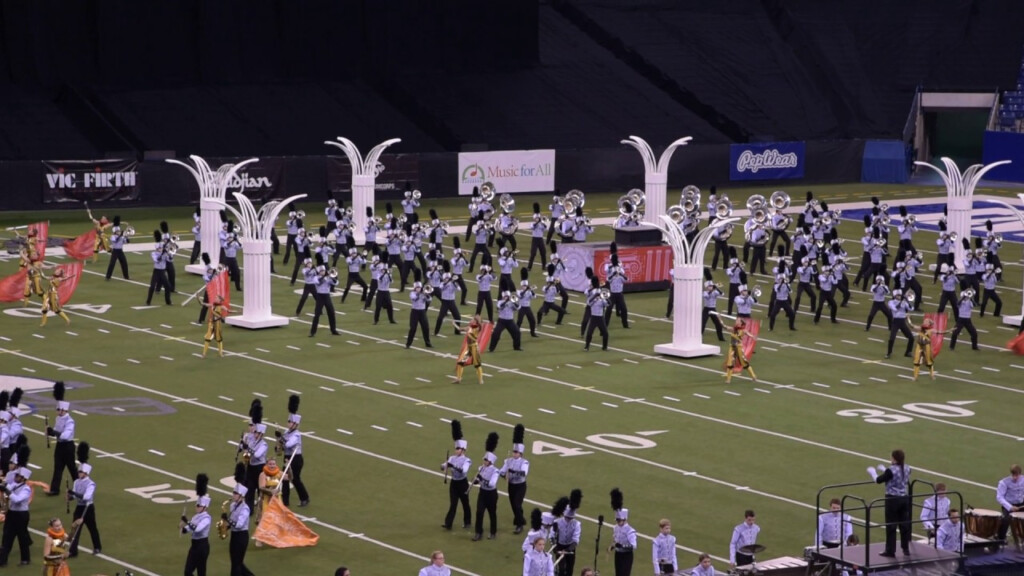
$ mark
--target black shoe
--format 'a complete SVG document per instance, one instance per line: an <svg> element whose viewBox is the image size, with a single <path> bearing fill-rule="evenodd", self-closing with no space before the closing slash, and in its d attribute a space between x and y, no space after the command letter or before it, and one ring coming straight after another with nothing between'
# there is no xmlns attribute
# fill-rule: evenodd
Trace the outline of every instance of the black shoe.
<svg viewBox="0 0 1024 576"><path fill-rule="evenodd" d="M315 335L314 333L310 333L309 335L308 333L308 337L314 337Z"/></svg>
<svg viewBox="0 0 1024 576"><path fill-rule="evenodd" d="M340 333L336 331L332 331L331 334L335 336L339 336L341 335Z"/></svg>
<svg viewBox="0 0 1024 576"><path fill-rule="evenodd" d="M299 507L305 507L309 505L310 501L307 499L308 500L304 500L300 501Z"/></svg>
<svg viewBox="0 0 1024 576"><path fill-rule="evenodd" d="M519 534L523 531L523 527L521 526L516 526L514 530L514 534Z"/></svg>
<svg viewBox="0 0 1024 576"><path fill-rule="evenodd" d="M902 549L902 554L905 555L911 555L909 548L906 548Z"/></svg>
<svg viewBox="0 0 1024 576"><path fill-rule="evenodd" d="M68 554L68 558L74 558L78 556L78 553L76 552L72 553L70 553Z"/></svg>
<svg viewBox="0 0 1024 576"><path fill-rule="evenodd" d="M492 534L494 533L490 534L489 534L487 538L490 540L492 540L496 538L496 534Z"/></svg>
<svg viewBox="0 0 1024 576"><path fill-rule="evenodd" d="M894 552L883 552L878 554L880 555L878 556L894 558L896 556Z"/></svg>
<svg viewBox="0 0 1024 576"><path fill-rule="evenodd" d="M910 352L906 352L904 356L910 358L908 357L912 357Z"/></svg>
<svg viewBox="0 0 1024 576"><path fill-rule="evenodd" d="M94 548L93 550L93 554L96 555L101 554L102 551L101 548Z"/></svg>
<svg viewBox="0 0 1024 576"><path fill-rule="evenodd" d="M25 566L30 564L30 561L20 561L19 564L21 566Z"/></svg>
<svg viewBox="0 0 1024 576"><path fill-rule="evenodd" d="M397 322L393 320L390 320L389 323L392 324L397 324Z"/></svg>
<svg viewBox="0 0 1024 576"><path fill-rule="evenodd" d="M433 348L432 344L428 342L424 345L428 348Z"/></svg>
<svg viewBox="0 0 1024 576"><path fill-rule="evenodd" d="M451 526L446 524L442 524L441 527L446 530L450 530L449 531L453 528Z"/></svg>
<svg viewBox="0 0 1024 576"><path fill-rule="evenodd" d="M60 494L60 492L58 491L52 491L44 493L48 496L56 496Z"/></svg>
<svg viewBox="0 0 1024 576"><path fill-rule="evenodd" d="M891 355L890 354L886 354L885 357L885 359L890 359Z"/></svg>
<svg viewBox="0 0 1024 576"><path fill-rule="evenodd" d="M467 529L471 528L471 523L464 523L463 525L463 529Z"/></svg>

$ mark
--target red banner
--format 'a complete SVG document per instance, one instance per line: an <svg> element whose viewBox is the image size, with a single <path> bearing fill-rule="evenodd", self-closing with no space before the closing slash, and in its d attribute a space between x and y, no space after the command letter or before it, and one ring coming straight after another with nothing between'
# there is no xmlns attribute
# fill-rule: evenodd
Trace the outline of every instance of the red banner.
<svg viewBox="0 0 1024 576"><path fill-rule="evenodd" d="M69 257L74 260L85 260L90 258L94 255L97 232L95 228L73 239L64 241L64 250Z"/></svg>
<svg viewBox="0 0 1024 576"><path fill-rule="evenodd" d="M755 351L757 340L761 328L760 320L752 319L743 320L746 325L741 343L743 354L749 363ZM734 373L739 373L743 371L743 366L742 362L737 362L734 366Z"/></svg>
<svg viewBox="0 0 1024 576"><path fill-rule="evenodd" d="M489 322L483 322L480 331L480 335L478 336L477 345L479 352L482 356L488 348L490 339L493 332L494 324ZM467 354L468 340L465 336L458 358L465 358L461 365L468 366L472 364L472 357Z"/></svg>
<svg viewBox="0 0 1024 576"><path fill-rule="evenodd" d="M10 276L0 279L0 302L16 302L21 300L24 295L24 290L27 274L27 269L22 269Z"/></svg>
<svg viewBox="0 0 1024 576"><path fill-rule="evenodd" d="M44 221L28 225L28 232L30 236L34 233L35 234L34 238L36 249L40 259L45 259L45 252L48 240L48 233L49 221Z"/></svg>
<svg viewBox="0 0 1024 576"><path fill-rule="evenodd" d="M70 300L80 280L82 272L83 265L81 261L77 261L72 263L59 265L56 269L64 271L64 279L58 289L59 300L62 307Z"/></svg>
<svg viewBox="0 0 1024 576"><path fill-rule="evenodd" d="M215 276L207 285L207 295L210 303L216 302L217 296L223 296L223 305L225 309L225 315L230 314L230 284L228 271L224 270Z"/></svg>
<svg viewBox="0 0 1024 576"><path fill-rule="evenodd" d="M943 333L946 331L948 323L948 316L944 313L940 314L936 313L926 313L923 318L932 320L934 332L931 341L933 361L938 356L942 349L943 339Z"/></svg>
<svg viewBox="0 0 1024 576"><path fill-rule="evenodd" d="M1024 355L1024 333L1021 333L1013 339L1007 344L1007 348L1017 355Z"/></svg>

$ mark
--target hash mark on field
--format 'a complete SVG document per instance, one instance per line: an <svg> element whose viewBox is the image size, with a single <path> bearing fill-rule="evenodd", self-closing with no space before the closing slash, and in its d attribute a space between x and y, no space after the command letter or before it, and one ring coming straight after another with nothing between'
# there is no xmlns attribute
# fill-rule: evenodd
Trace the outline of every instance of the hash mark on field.
<svg viewBox="0 0 1024 576"><path fill-rule="evenodd" d="M5 337L0 336L0 339L4 340L2 341L10 342L11 340L10 338L6 337Z"/></svg>
<svg viewBox="0 0 1024 576"><path fill-rule="evenodd" d="M858 385L860 384L854 381L848 380L843 379L845 380L841 380L841 382L846 384L853 385Z"/></svg>
<svg viewBox="0 0 1024 576"><path fill-rule="evenodd" d="M602 402L602 406L603 405L613 408L618 408L618 405L612 403L606 402Z"/></svg>
<svg viewBox="0 0 1024 576"><path fill-rule="evenodd" d="M680 399L668 396L663 396L663 400L664 399L674 402L680 402Z"/></svg>
<svg viewBox="0 0 1024 576"><path fill-rule="evenodd" d="M111 408L115 411L121 412L125 412L126 411L122 408L115 406L114 406Z"/></svg>
<svg viewBox="0 0 1024 576"><path fill-rule="evenodd" d="M389 380L384 380L384 383L395 386L399 386L399 383Z"/></svg>
<svg viewBox="0 0 1024 576"><path fill-rule="evenodd" d="M986 333L990 332L988 330L980 329L976 329L977 332L982 333Z"/></svg>
<svg viewBox="0 0 1024 576"><path fill-rule="evenodd" d="M33 334L34 337L42 339L46 339L44 338L46 337L40 334Z"/></svg>
<svg viewBox="0 0 1024 576"><path fill-rule="evenodd" d="M406 424L419 428L422 428L422 425L414 422L408 421L407 420Z"/></svg>
<svg viewBox="0 0 1024 576"><path fill-rule="evenodd" d="M35 470L41 470L42 468L41 466L34 464L30 463L29 462L28 467Z"/></svg>
<svg viewBox="0 0 1024 576"><path fill-rule="evenodd" d="M257 351L265 353L270 353L270 351L262 348L256 348Z"/></svg>
<svg viewBox="0 0 1024 576"><path fill-rule="evenodd" d="M606 367L610 366L609 364L599 361L595 361L594 364L595 364Z"/></svg>
<svg viewBox="0 0 1024 576"><path fill-rule="evenodd" d="M812 382L812 385L825 388L830 388L830 386L826 384L816 382Z"/></svg>
<svg viewBox="0 0 1024 576"><path fill-rule="evenodd" d="M520 418L523 416L520 414L509 411L504 412L508 415L518 418Z"/></svg>
<svg viewBox="0 0 1024 576"><path fill-rule="evenodd" d="M588 409L587 408L575 405L571 405L571 409L572 408L582 411L588 411Z"/></svg>
<svg viewBox="0 0 1024 576"><path fill-rule="evenodd" d="M218 398L229 402L233 402L233 399L229 397L221 395L219 395Z"/></svg>
<svg viewBox="0 0 1024 576"><path fill-rule="evenodd" d="M565 366L577 369L581 369L581 367L577 365L568 363L564 365Z"/></svg>
<svg viewBox="0 0 1024 576"><path fill-rule="evenodd" d="M1015 329L1011 327L1003 326L997 326L997 329L1000 329L1010 331L1014 331Z"/></svg>
<svg viewBox="0 0 1024 576"><path fill-rule="evenodd" d="M698 397L704 399L710 399L710 396L705 395L696 393L694 393L693 396Z"/></svg>
<svg viewBox="0 0 1024 576"><path fill-rule="evenodd" d="M905 379L912 380L912 377L904 374L899 374L898 376Z"/></svg>
<svg viewBox="0 0 1024 576"><path fill-rule="evenodd" d="M739 393L727 390L723 392L727 393L726 394L734 396L741 396L741 394Z"/></svg>
<svg viewBox="0 0 1024 576"><path fill-rule="evenodd" d="M252 394L259 397L263 398L267 398L268 396L265 394L257 392L253 392Z"/></svg>
<svg viewBox="0 0 1024 576"><path fill-rule="evenodd" d="M1014 364L1010 364L1011 367L1024 370L1024 366L1022 366Z"/></svg>
<svg viewBox="0 0 1024 576"><path fill-rule="evenodd" d="M319 388L325 391L331 392L335 392L335 389L328 387L324 386L320 386Z"/></svg>
<svg viewBox="0 0 1024 576"><path fill-rule="evenodd" d="M869 377L869 379L875 381L885 383L887 383L887 380L882 378L876 377Z"/></svg>
<svg viewBox="0 0 1024 576"><path fill-rule="evenodd" d="M535 367L540 370L551 372L553 370L551 369L546 367L540 366Z"/></svg>
<svg viewBox="0 0 1024 576"><path fill-rule="evenodd" d="M140 364L142 363L138 361L130 358L126 358L126 361L135 364Z"/></svg>
<svg viewBox="0 0 1024 576"><path fill-rule="evenodd" d="M347 340L346 342L352 345L360 346L360 343L355 341Z"/></svg>
<svg viewBox="0 0 1024 576"><path fill-rule="evenodd" d="M631 359L625 358L623 358L623 361L628 363L637 364L639 363Z"/></svg>
<svg viewBox="0 0 1024 576"><path fill-rule="evenodd" d="M33 373L37 372L33 369L26 367L21 368L25 371L32 373Z"/></svg>
<svg viewBox="0 0 1024 576"><path fill-rule="evenodd" d="M765 346L761 346L762 349L769 351L774 351L772 352L778 351L778 349L771 347Z"/></svg>
<svg viewBox="0 0 1024 576"><path fill-rule="evenodd" d="M78 336L78 334L74 332L69 331L65 331L66 333L67 334L73 336Z"/></svg>
<svg viewBox="0 0 1024 576"><path fill-rule="evenodd" d="M985 370L996 372L997 372L1001 371L999 369L986 366L982 366L982 369Z"/></svg>
<svg viewBox="0 0 1024 576"><path fill-rule="evenodd" d="M201 354L197 352L193 352L191 355L194 357L200 358L204 358Z"/></svg>
<svg viewBox="0 0 1024 576"><path fill-rule="evenodd" d="M323 343L318 342L316 345L322 347L326 348L330 348L330 345Z"/></svg>
<svg viewBox="0 0 1024 576"><path fill-rule="evenodd" d="M625 400L625 403L641 402L645 402L645 398L631 398Z"/></svg>
<svg viewBox="0 0 1024 576"><path fill-rule="evenodd" d="M841 340L841 342L853 345L857 345L858 343L858 342L850 340Z"/></svg>
<svg viewBox="0 0 1024 576"><path fill-rule="evenodd" d="M205 449L200 447L189 444L187 447L194 450L202 452L206 450Z"/></svg>
<svg viewBox="0 0 1024 576"><path fill-rule="evenodd" d="M376 425L371 425L372 428L382 431L388 431L388 429L382 426Z"/></svg>
<svg viewBox="0 0 1024 576"><path fill-rule="evenodd" d="M815 344L826 347L830 347L833 345L823 342L815 341Z"/></svg>
<svg viewBox="0 0 1024 576"><path fill-rule="evenodd" d="M286 391L292 394L299 395L303 394L302 393L302 392L292 389L286 389Z"/></svg>
<svg viewBox="0 0 1024 576"><path fill-rule="evenodd" d="M97 366L103 367L107 367L108 366L104 363L97 361L93 361L92 363Z"/></svg>
<svg viewBox="0 0 1024 576"><path fill-rule="evenodd" d="M338 428L340 429L336 429L338 432L347 435L353 435L353 433L349 431L342 429Z"/></svg>
<svg viewBox="0 0 1024 576"><path fill-rule="evenodd" d="M286 348L293 350L300 351L301 349L301 348L291 345L286 345Z"/></svg>
<svg viewBox="0 0 1024 576"><path fill-rule="evenodd" d="M160 456L165 456L165 454L159 451L153 449L149 449L148 452Z"/></svg>
<svg viewBox="0 0 1024 576"><path fill-rule="evenodd" d="M969 375L971 374L973 374L969 371L958 369L954 369L954 371L960 373Z"/></svg>
<svg viewBox="0 0 1024 576"><path fill-rule="evenodd" d="M105 334L109 334L110 332L107 330L100 328L98 328L97 331Z"/></svg>
<svg viewBox="0 0 1024 576"><path fill-rule="evenodd" d="M580 325L579 323L569 322L570 325L579 327Z"/></svg>
<svg viewBox="0 0 1024 576"><path fill-rule="evenodd" d="M160 358L169 361L173 361L174 359L174 358L166 356L160 356Z"/></svg>
<svg viewBox="0 0 1024 576"><path fill-rule="evenodd" d="M431 380L425 378L419 377L414 378L418 381L420 381L426 383L431 383Z"/></svg>
<svg viewBox="0 0 1024 576"><path fill-rule="evenodd" d="M555 412L554 411L543 408L538 408L539 411L549 414L555 414Z"/></svg>
<svg viewBox="0 0 1024 576"><path fill-rule="evenodd" d="M161 327L167 329L173 329L173 326L168 325L164 324L160 324Z"/></svg>
<svg viewBox="0 0 1024 576"><path fill-rule="evenodd" d="M885 342L884 340L872 337L868 337L868 340L879 343L883 343Z"/></svg>
<svg viewBox="0 0 1024 576"><path fill-rule="evenodd" d="M760 392L768 394L772 393L768 390L766 390L758 388L754 388L754 390Z"/></svg>

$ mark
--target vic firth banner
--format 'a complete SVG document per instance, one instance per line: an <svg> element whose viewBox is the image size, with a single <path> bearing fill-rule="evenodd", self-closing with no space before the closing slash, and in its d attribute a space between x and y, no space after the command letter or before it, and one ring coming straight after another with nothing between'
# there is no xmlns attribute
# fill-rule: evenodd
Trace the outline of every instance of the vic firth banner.
<svg viewBox="0 0 1024 576"><path fill-rule="evenodd" d="M481 152L460 153L458 161L460 195L471 195L474 187L488 181L493 184L499 194L522 192L549 192L555 189L555 150L528 150Z"/></svg>
<svg viewBox="0 0 1024 576"><path fill-rule="evenodd" d="M731 155L730 180L763 180L803 178L806 155L804 142L783 142L785 143L733 144L730 148Z"/></svg>
<svg viewBox="0 0 1024 576"><path fill-rule="evenodd" d="M79 202L83 201L106 202L129 202L138 200L140 195L137 165L135 160L113 159L93 160L43 161L43 203Z"/></svg>

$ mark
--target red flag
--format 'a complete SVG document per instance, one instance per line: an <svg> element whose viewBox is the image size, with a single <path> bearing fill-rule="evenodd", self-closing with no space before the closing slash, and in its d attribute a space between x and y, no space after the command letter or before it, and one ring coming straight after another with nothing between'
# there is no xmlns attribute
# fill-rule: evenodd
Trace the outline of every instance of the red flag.
<svg viewBox="0 0 1024 576"><path fill-rule="evenodd" d="M943 332L947 331L948 317L945 313L940 314L936 313L925 313L925 319L931 318L933 325L933 336L931 341L932 351L932 356L933 360L938 356L942 349L943 339Z"/></svg>
<svg viewBox="0 0 1024 576"><path fill-rule="evenodd" d="M70 300L78 284L81 277L83 265L81 261L76 261L72 263L59 265L56 269L63 270L64 275L64 279L58 289L59 300L62 307Z"/></svg>
<svg viewBox="0 0 1024 576"><path fill-rule="evenodd" d="M480 333L477 340L477 344L479 352L482 358L489 345L490 338L493 332L494 324L489 322L483 322L480 329ZM462 360L460 363L464 366L468 366L472 364L472 357L467 353L468 345L468 337L464 337L458 358Z"/></svg>
<svg viewBox="0 0 1024 576"><path fill-rule="evenodd" d="M30 234L35 233L34 239L36 244L36 249L40 259L45 259L45 252L48 240L48 233L49 221L44 221L28 225L28 233Z"/></svg>
<svg viewBox="0 0 1024 576"><path fill-rule="evenodd" d="M24 289L28 271L26 269L22 269L10 276L0 279L0 302L15 302L21 300L24 295Z"/></svg>
<svg viewBox="0 0 1024 576"><path fill-rule="evenodd" d="M86 260L94 255L97 232L95 227L87 232L73 239L64 241L64 248L67 255L74 260Z"/></svg>
<svg viewBox="0 0 1024 576"><path fill-rule="evenodd" d="M745 324L744 333L741 342L741 348L746 359L749 362L755 350L758 336L760 331L760 321L753 319L744 319ZM740 373L743 369L743 363L737 360L733 367L734 373Z"/></svg>
<svg viewBox="0 0 1024 576"><path fill-rule="evenodd" d="M1024 333L1021 333L1008 343L1007 346L1014 354L1019 355L1024 355Z"/></svg>
<svg viewBox="0 0 1024 576"><path fill-rule="evenodd" d="M228 271L224 270L217 274L207 285L207 295L210 303L216 302L217 296L223 296L223 305L225 309L225 315L230 314L230 287Z"/></svg>

